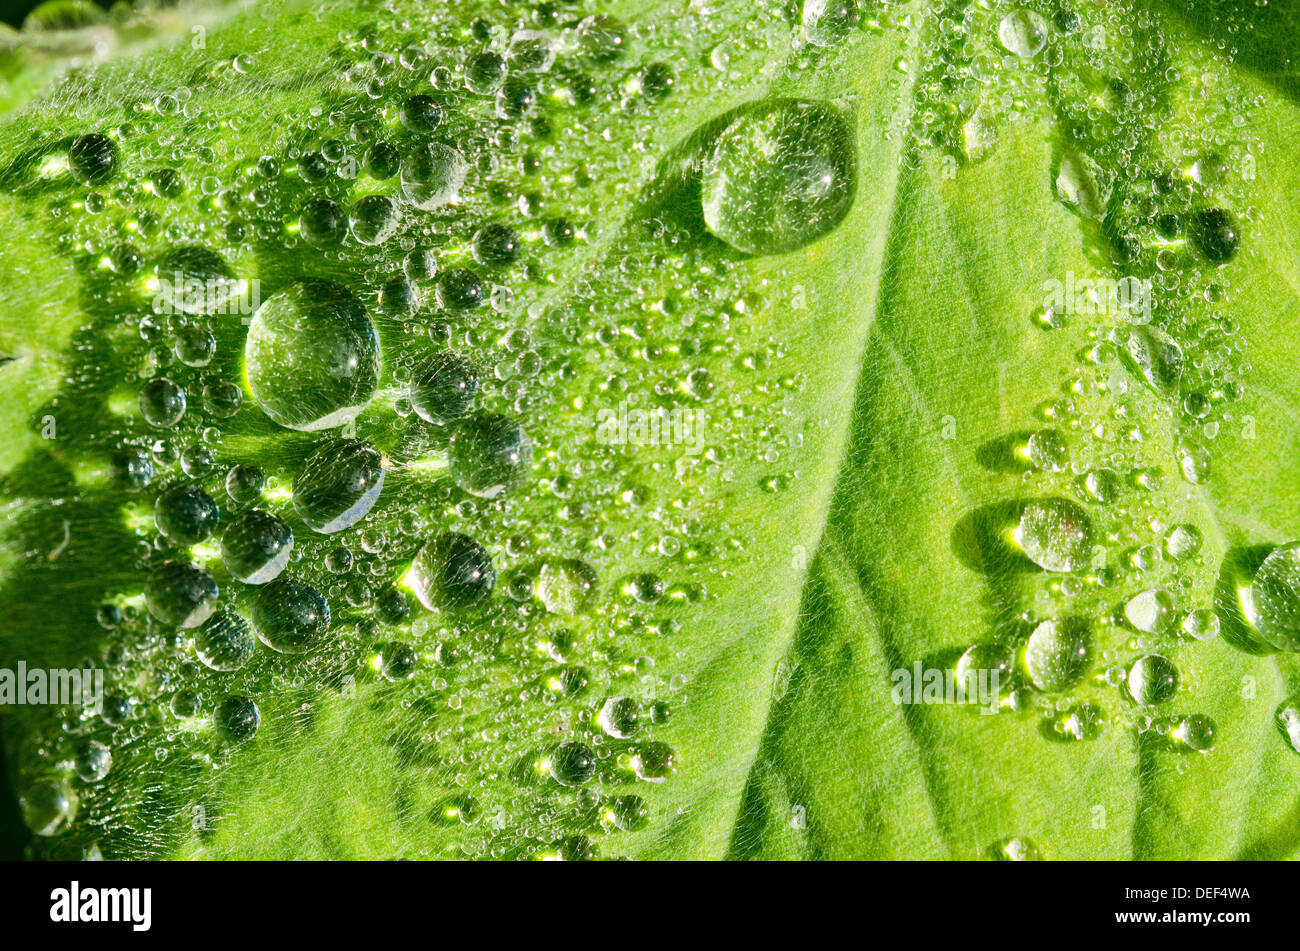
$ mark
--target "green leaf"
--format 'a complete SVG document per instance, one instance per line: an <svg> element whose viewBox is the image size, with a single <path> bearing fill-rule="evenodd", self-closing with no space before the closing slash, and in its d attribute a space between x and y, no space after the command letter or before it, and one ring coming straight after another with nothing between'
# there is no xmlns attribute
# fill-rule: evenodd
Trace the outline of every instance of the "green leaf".
<svg viewBox="0 0 1300 951"><path fill-rule="evenodd" d="M0 259L4 406L1 667L109 662L109 691L135 702L121 726L47 707L0 708L11 778L37 827L41 792L71 790L78 814L32 854L210 858L570 857L705 858L1286 858L1300 845L1296 756L1274 720L1300 674L1242 615L1241 591L1271 547L1298 537L1296 435L1297 169L1287 150L1297 118L1288 3L1085 4L1074 23L1043 3L1044 49L1021 59L998 42L1014 4L873 3L827 47L809 11L726 3L711 11L628 3L610 9L629 24L623 53L607 62L567 6L543 29L561 42L555 66L535 79L541 125L466 91L457 68L537 19L478 7L236 9L208 21L204 42L138 26L126 54L46 87L0 131L0 208L14 252ZM345 283L374 316L385 360L380 390L355 420L356 436L385 453L386 484L363 525L336 536L315 535L294 513L292 481L325 434L288 431L265 417L244 381L244 320L212 316L216 353L207 368L149 367L184 327L141 328L153 291L113 266L127 241L152 265L172 247L202 243L269 297L303 276ZM159 540L150 509L160 489L186 476L165 451L152 486L130 494L108 480L109 454L161 438L174 452L207 443L219 466L199 479L231 520L223 467L254 463L279 480L259 504L291 524L301 558L288 571L326 592L333 614L327 643L301 656L258 648L247 668L222 674L198 664L191 636L145 618L144 579L166 557L207 564L233 610L250 615L259 592L226 574L213 541L183 550ZM469 496L439 428L395 411L410 371L452 341L485 369L481 407L520 418L534 445L530 483L504 500ZM471 168L459 202L428 213L408 206L397 239L322 248L305 242L297 218L307 200L402 194L395 180L336 172L380 138L405 146L431 139L462 149ZM488 549L500 577L488 609L474 615L430 612L410 595L412 558L439 531L465 532ZM896 702L899 679L915 669L949 674L974 643L1014 657L1014 687L995 705ZM413 313L385 311L408 250L436 248L441 271L471 267L513 293L466 315L417 275ZM1043 571L1025 537L1030 503L1066 499L1086 514L1092 546L1072 573ZM1047 621L1088 626L1087 674L1051 685L1025 651L1052 654L1031 632ZM114 129L120 164L108 184L77 185L58 162L77 135ZM1073 294L1044 315L1046 299L1097 279L1153 281L1151 320ZM155 371L176 376L191 403L176 431L150 428L135 395ZM1179 671L1173 699L1140 706L1123 683L1135 660L1166 656ZM499 271L473 259L473 233L495 220L524 236L525 261ZM700 430L610 442L599 421L652 407ZM212 711L230 695L255 698L262 725L247 743L220 737ZM567 741L592 751L592 777L571 787L556 781L557 746ZM444 117L435 135L405 129L401 104L411 94L433 95ZM245 405L228 420L202 407L204 383L240 380ZM108 779L86 783L71 767L90 738L113 749ZM635 737L601 724L605 701L633 697L643 714ZM415 649L415 676L390 683L381 670L395 640ZM1223 635L1202 641L1178 632L1187 612L1213 610ZM1175 607L1159 631L1136 630L1157 590ZM1191 525L1202 544L1183 560L1167 551L1173 527ZM335 150L323 183L303 180L301 154ZM1207 231L1222 207L1238 222L1235 254ZM94 621L103 602L136 609L112 631ZM178 690L198 691L201 716L177 718ZM376 606L395 591L414 608L401 620ZM355 566L336 574L324 559L343 545ZM175 167L185 186L173 195L158 168Z"/></svg>

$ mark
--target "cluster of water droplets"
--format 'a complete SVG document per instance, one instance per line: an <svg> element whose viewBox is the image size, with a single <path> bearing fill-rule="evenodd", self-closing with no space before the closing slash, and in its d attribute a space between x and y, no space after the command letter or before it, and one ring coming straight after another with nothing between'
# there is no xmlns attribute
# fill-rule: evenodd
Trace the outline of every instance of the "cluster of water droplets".
<svg viewBox="0 0 1300 951"><path fill-rule="evenodd" d="M721 487L758 444L774 491L796 475L780 463L802 436L780 417L801 379L781 367L784 349L757 327L782 292L737 273L747 256L787 253L827 235L848 214L858 183L847 113L827 102L779 98L727 113L695 139L682 127L698 201L691 221L652 213L650 228L604 218L602 207L632 203L661 171L605 143L656 137L682 83L699 92L779 44L842 44L857 28L856 6L833 6L794 23L768 7L752 11L754 34L740 39L703 13L691 13L715 75L682 73L681 23L633 25L552 3L476 20L396 3L359 28L342 27L320 65L332 78L317 101L278 96L287 76L270 50L210 51L189 85L77 109L80 76L65 81L64 106L95 123L15 165L16 191L47 202L63 252L75 261L100 318L86 329L87 353L114 352L118 376L87 364L57 400L83 398L92 383L110 421L79 465L84 489L104 492L134 547L127 582L98 607L107 693L101 712L69 713L31 755L23 800L29 825L64 850L140 855L195 832L206 841L226 818L212 785L261 734L309 731L314 708L357 690L402 693L390 742L398 761L444 792L432 820L462 825L465 855L593 857L606 834L644 828L652 812L638 785L665 783L679 767L669 722L688 685L658 673L693 605L709 600L708 579L741 555L747 539L717 534ZM600 411L684 420L676 429L599 434ZM148 808L138 791L174 787L177 771L189 771L192 801ZM240 97L268 95L266 116L248 116ZM318 19L356 20L324 7Z"/></svg>

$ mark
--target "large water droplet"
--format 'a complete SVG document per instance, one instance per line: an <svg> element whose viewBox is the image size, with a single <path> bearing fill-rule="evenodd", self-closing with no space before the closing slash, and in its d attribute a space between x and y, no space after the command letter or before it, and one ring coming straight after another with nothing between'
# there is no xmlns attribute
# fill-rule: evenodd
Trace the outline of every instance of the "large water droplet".
<svg viewBox="0 0 1300 951"><path fill-rule="evenodd" d="M805 36L810 44L822 47L833 47L843 42L859 22L860 12L857 0L804 0L802 15L802 24Z"/></svg>
<svg viewBox="0 0 1300 951"><path fill-rule="evenodd" d="M306 584L291 578L281 577L262 587L254 603L253 623L261 640L275 651L283 653L301 653L310 649L321 641L329 629L330 613L328 602L318 591Z"/></svg>
<svg viewBox="0 0 1300 951"><path fill-rule="evenodd" d="M1254 578L1246 604L1248 618L1265 640L1280 650L1291 651L1300 650L1300 541L1276 547L1264 560Z"/></svg>
<svg viewBox="0 0 1300 951"><path fill-rule="evenodd" d="M1158 704L1168 701L1176 693L1179 681L1178 670L1172 662L1159 655L1148 655L1137 660L1130 669L1127 679L1128 690L1134 700L1142 704Z"/></svg>
<svg viewBox="0 0 1300 951"><path fill-rule="evenodd" d="M378 499L384 484L385 474L379 453L364 443L353 439L340 438L327 441L308 457L293 485L294 508L303 521L315 531L328 534L345 530L363 520Z"/></svg>
<svg viewBox="0 0 1300 951"><path fill-rule="evenodd" d="M412 148L401 160L400 177L403 193L409 202L422 210L434 210L456 200L470 168L460 152L442 143L428 142Z"/></svg>
<svg viewBox="0 0 1300 951"><path fill-rule="evenodd" d="M735 248L753 254L773 254L794 251L830 233L848 214L856 190L857 166L853 131L846 118L826 104L782 99L743 108L721 132L705 157L701 172L701 192L704 221L712 233Z"/></svg>
<svg viewBox="0 0 1300 951"><path fill-rule="evenodd" d="M449 464L452 477L461 488L474 495L485 498L496 498L513 493L525 483L530 475L532 460L532 444L527 434L517 422L501 414L483 414L471 418L458 426L450 441Z"/></svg>
<svg viewBox="0 0 1300 951"><path fill-rule="evenodd" d="M443 423L462 417L472 406L479 387L478 371L471 360L462 354L448 351L441 351L432 355L412 378L410 390L410 399L415 410L420 417L431 423Z"/></svg>
<svg viewBox="0 0 1300 951"><path fill-rule="evenodd" d="M254 635L244 618L227 609L212 616L201 628L195 640L196 652L201 662L212 670L225 672L240 669L252 658L255 650Z"/></svg>
<svg viewBox="0 0 1300 951"><path fill-rule="evenodd" d="M1091 522L1085 511L1079 505L1065 499L1044 499L1026 504L1014 533L1014 539L1031 561L1048 571L1059 572L1073 572L1087 566L1091 548Z"/></svg>
<svg viewBox="0 0 1300 951"><path fill-rule="evenodd" d="M1005 16L1000 22L998 34L999 40L1003 47L1016 56L1023 58L1033 57L1043 49L1048 36L1048 26L1043 17L1035 12L1021 8L1013 11Z"/></svg>
<svg viewBox="0 0 1300 951"><path fill-rule="evenodd" d="M245 349L247 379L253 393L270 419L290 429L312 431L343 425L355 417L371 397L378 382L381 364L380 345L374 324L359 301L345 286L327 281L302 281L266 300L258 309L250 325Z"/></svg>
<svg viewBox="0 0 1300 951"><path fill-rule="evenodd" d="M160 494L155 504L155 523L164 536L174 545L187 546L201 542L212 534L219 521L219 510L211 496L197 484L188 483L172 487Z"/></svg>
<svg viewBox="0 0 1300 951"><path fill-rule="evenodd" d="M1288 744L1296 753L1300 753L1300 694L1295 694L1283 701L1278 707L1275 715L1277 724Z"/></svg>
<svg viewBox="0 0 1300 951"><path fill-rule="evenodd" d="M245 583L258 585L270 582L280 574L288 563L293 546L293 535L289 525L279 518L265 511L253 509L239 515L227 526L222 536L222 556L225 566L235 578Z"/></svg>
<svg viewBox="0 0 1300 951"><path fill-rule="evenodd" d="M463 534L442 533L425 544L414 561L411 576L412 586L421 603L431 610L462 612L475 608L487 600L495 586L496 573L489 554L477 541Z"/></svg>
<svg viewBox="0 0 1300 951"><path fill-rule="evenodd" d="M1091 634L1087 620L1080 618L1068 617L1060 619L1049 619L1036 626L1027 643L1024 656L1025 666L1033 683L1041 690L1049 692L1061 691L1081 681L1089 665Z"/></svg>
<svg viewBox="0 0 1300 951"><path fill-rule="evenodd" d="M150 614L164 624L184 628L196 627L208 619L215 609L219 593L218 583L206 571L185 562L167 561L154 570L147 580L145 590L146 603Z"/></svg>
<svg viewBox="0 0 1300 951"><path fill-rule="evenodd" d="M1156 392L1163 397L1170 398L1178 393L1184 363L1182 349L1168 334L1156 327L1136 325L1125 328L1121 336L1119 353L1127 368L1141 378Z"/></svg>
<svg viewBox="0 0 1300 951"><path fill-rule="evenodd" d="M250 698L239 695L232 695L223 700L217 707L213 715L214 726L218 735L227 742L238 743L243 742L253 737L260 726L261 716L256 703Z"/></svg>

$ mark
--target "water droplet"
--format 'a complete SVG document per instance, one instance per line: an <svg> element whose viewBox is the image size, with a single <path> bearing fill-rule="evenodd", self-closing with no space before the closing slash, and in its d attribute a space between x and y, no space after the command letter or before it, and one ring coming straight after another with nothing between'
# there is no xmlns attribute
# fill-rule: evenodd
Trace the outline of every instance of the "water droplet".
<svg viewBox="0 0 1300 951"><path fill-rule="evenodd" d="M111 179L118 166L118 149L113 140L101 133L95 132L83 135L73 140L68 150L69 167L74 177L84 185L99 185Z"/></svg>
<svg viewBox="0 0 1300 951"><path fill-rule="evenodd" d="M588 746L577 742L565 742L555 749L549 760L549 772L555 780L563 785L573 787L582 785L589 781L595 773L596 765L594 754Z"/></svg>
<svg viewBox="0 0 1300 951"><path fill-rule="evenodd" d="M1061 433L1055 429L1045 429L1034 433L1028 439L1027 450L1030 461L1038 468L1051 472L1059 472L1065 469L1069 461L1069 447Z"/></svg>
<svg viewBox="0 0 1300 951"><path fill-rule="evenodd" d="M185 562L167 561L154 570L147 580L145 590L146 603L150 614L164 624L184 628L193 628L207 620L215 609L219 593L218 583L206 571Z"/></svg>
<svg viewBox="0 0 1300 951"><path fill-rule="evenodd" d="M424 94L409 96L402 104L400 114L402 123L408 130L418 133L426 133L434 131L442 122L442 110L431 96Z"/></svg>
<svg viewBox="0 0 1300 951"><path fill-rule="evenodd" d="M544 562L539 572L536 588L537 596L549 612L564 615L572 615L580 611L595 590L597 579L595 571L586 563L577 559Z"/></svg>
<svg viewBox="0 0 1300 951"><path fill-rule="evenodd" d="M260 640L275 651L283 653L303 653L320 643L329 629L330 621L330 608L324 596L305 583L282 576L260 588L254 604L252 620Z"/></svg>
<svg viewBox="0 0 1300 951"><path fill-rule="evenodd" d="M164 536L174 545L189 546L205 540L214 532L219 521L219 511L215 502L207 492L196 484L188 483L172 487L160 494L155 504L155 523Z"/></svg>
<svg viewBox="0 0 1300 951"><path fill-rule="evenodd" d="M1165 545L1168 554L1177 561L1185 560L1198 552L1202 543L1202 536L1200 532L1193 524L1181 524L1172 528L1166 536Z"/></svg>
<svg viewBox="0 0 1300 951"><path fill-rule="evenodd" d="M1171 730L1171 735L1175 740L1193 750L1200 752L1204 752L1210 749L1213 744L1216 728L1214 721L1209 717L1203 714L1194 714L1181 718Z"/></svg>
<svg viewBox="0 0 1300 951"><path fill-rule="evenodd" d="M222 560L232 576L247 584L260 585L271 581L281 573L288 563L294 544L292 531L287 523L270 513L257 509L251 509L239 515L225 529L222 536Z"/></svg>
<svg viewBox="0 0 1300 951"><path fill-rule="evenodd" d="M1127 368L1142 379L1158 394L1167 399L1177 395L1182 374L1184 361L1182 349L1168 334L1156 327L1138 325L1126 327L1121 334L1119 353Z"/></svg>
<svg viewBox="0 0 1300 951"><path fill-rule="evenodd" d="M19 801L24 822L33 834L45 837L58 835L66 829L76 815L78 803L77 797L66 784L58 780L42 780L32 785Z"/></svg>
<svg viewBox="0 0 1300 951"><path fill-rule="evenodd" d="M1131 667L1127 677L1127 685L1130 696L1139 704L1158 704L1166 702L1173 697L1177 690L1179 681L1178 670L1172 662L1159 655L1147 655L1136 661Z"/></svg>
<svg viewBox="0 0 1300 951"><path fill-rule="evenodd" d="M210 669L225 672L241 669L252 657L255 650L254 636L246 620L228 608L214 615L202 626L195 640L196 653L202 663Z"/></svg>
<svg viewBox="0 0 1300 951"><path fill-rule="evenodd" d="M1072 617L1060 619L1049 619L1038 624L1030 635L1024 654L1025 666L1033 683L1040 689L1047 692L1057 692L1073 686L1082 679L1090 663L1091 628L1085 619Z"/></svg>
<svg viewBox="0 0 1300 951"><path fill-rule="evenodd" d="M441 143L427 142L413 148L403 157L400 168L402 190L407 200L421 210L434 210L457 200L469 170L468 164L457 150Z"/></svg>
<svg viewBox="0 0 1300 951"><path fill-rule="evenodd" d="M1067 499L1044 499L1026 504L1013 535L1014 539L1030 560L1047 571L1060 572L1078 571L1087 565L1090 553L1092 532L1090 519L1081 507Z"/></svg>
<svg viewBox="0 0 1300 951"><path fill-rule="evenodd" d="M857 25L860 19L860 12L857 0L804 0L802 15L802 24L805 36L809 43L821 47L833 47L843 42Z"/></svg>
<svg viewBox="0 0 1300 951"><path fill-rule="evenodd" d="M1296 753L1300 753L1300 694L1295 694L1282 702L1277 709L1275 715L1276 722L1288 744Z"/></svg>
<svg viewBox="0 0 1300 951"><path fill-rule="evenodd" d="M648 742L640 745L632 757L631 763L633 770L639 779L646 782L661 783L676 772L676 753L670 746L661 742Z"/></svg>
<svg viewBox="0 0 1300 951"><path fill-rule="evenodd" d="M327 534L349 529L366 517L379 497L385 480L385 473L379 453L364 443L353 439L340 438L326 441L308 457L293 485L294 508L303 521L315 531Z"/></svg>
<svg viewBox="0 0 1300 951"><path fill-rule="evenodd" d="M606 700L598 714L597 723L605 733L616 739L630 739L640 730L642 723L642 712L640 704L632 697L615 697Z"/></svg>
<svg viewBox="0 0 1300 951"><path fill-rule="evenodd" d="M1075 149L1071 149L1062 156L1055 184L1058 198L1064 203L1073 206L1084 217L1094 220L1101 220L1105 213L1110 193L1109 182L1096 162L1089 156Z"/></svg>
<svg viewBox="0 0 1300 951"><path fill-rule="evenodd" d="M425 544L415 559L412 569L412 586L421 603L428 609L456 613L474 609L486 601L495 586L496 574L490 555L477 541L463 534L442 533Z"/></svg>
<svg viewBox="0 0 1300 951"><path fill-rule="evenodd" d="M1122 485L1120 477L1113 469L1105 468L1099 468L1090 471L1085 477L1084 484L1086 490L1095 501L1104 504L1112 502L1119 496Z"/></svg>
<svg viewBox="0 0 1300 951"><path fill-rule="evenodd" d="M1182 630L1188 636L1197 640L1210 640L1219 636L1221 628L1221 623L1218 616L1211 609L1201 608L1188 612L1182 624Z"/></svg>
<svg viewBox="0 0 1300 951"><path fill-rule="evenodd" d="M485 290L482 280L473 271L462 268L447 270L439 277L436 289L436 296L440 306L452 312L461 313L472 311L481 305L485 296Z"/></svg>
<svg viewBox="0 0 1300 951"><path fill-rule="evenodd" d="M263 472L259 467L248 464L240 464L231 468L227 475L225 482L227 494L234 503L246 504L259 498L265 486L266 480Z"/></svg>
<svg viewBox="0 0 1300 951"><path fill-rule="evenodd" d="M192 719L200 714L202 707L202 697L197 691L189 688L182 688L173 695L169 705L172 714L179 719L184 720Z"/></svg>
<svg viewBox="0 0 1300 951"><path fill-rule="evenodd" d="M87 740L76 756L74 767L77 774L85 783L97 783L106 777L111 768L113 759L110 748L102 742L91 740Z"/></svg>
<svg viewBox="0 0 1300 951"><path fill-rule="evenodd" d="M1022 58L1030 58L1037 55L1043 48L1048 37L1048 27L1043 17L1032 11L1020 8L1006 15L1000 22L998 34L1001 45L1011 53Z"/></svg>
<svg viewBox="0 0 1300 951"><path fill-rule="evenodd" d="M468 356L450 351L439 351L426 360L413 376L409 393L413 408L421 418L431 423L440 424L460 418L472 408L479 386L478 370Z"/></svg>
<svg viewBox="0 0 1300 951"><path fill-rule="evenodd" d="M259 307L249 328L245 351L248 383L264 412L277 423L291 429L311 431L343 425L355 417L371 397L378 382L381 364L379 339L374 325L361 303L347 288L333 282L308 280L272 296Z"/></svg>
<svg viewBox="0 0 1300 951"><path fill-rule="evenodd" d="M155 266L157 286L153 307L155 313L211 314L221 309L239 292L240 284L233 271L221 255L209 248L196 245L173 247L159 258Z"/></svg>
<svg viewBox="0 0 1300 951"><path fill-rule="evenodd" d="M466 492L484 498L497 498L516 492L529 479L532 462L532 444L527 434L517 422L501 414L479 414L459 424L450 441L449 464L452 478Z"/></svg>
<svg viewBox="0 0 1300 951"><path fill-rule="evenodd" d="M1124 616L1128 623L1137 631L1153 634L1164 632L1168 628L1174 609L1174 602L1170 593L1160 588L1141 592L1129 599L1124 606Z"/></svg>
<svg viewBox="0 0 1300 951"><path fill-rule="evenodd" d="M142 416L153 427L165 429L174 427L184 415L187 407L186 393L182 387L166 377L158 377L151 380L143 386L139 395L139 406Z"/></svg>
<svg viewBox="0 0 1300 951"><path fill-rule="evenodd" d="M213 721L217 733L222 739L232 743L241 743L252 738L260 727L261 717L257 704L249 697L238 695L233 695L226 698L219 704L214 712Z"/></svg>
<svg viewBox="0 0 1300 951"><path fill-rule="evenodd" d="M381 673L388 681L397 682L408 679L414 675L418 662L418 658L413 648L409 644L399 641L389 641L383 645L380 655Z"/></svg>
<svg viewBox="0 0 1300 951"><path fill-rule="evenodd" d="M956 665L957 687L963 697L969 700L977 700L982 683L988 685L988 689L996 688L994 700L1010 692L1013 676L1014 657L1010 649L999 644L982 643L973 645L962 654ZM995 673L998 678L995 685L991 678Z"/></svg>
<svg viewBox="0 0 1300 951"><path fill-rule="evenodd" d="M857 182L856 154L852 127L842 115L824 104L781 99L740 109L714 142L704 160L701 176L704 221L713 234L739 250L754 254L775 254L797 250L828 234L845 218L852 204Z"/></svg>
<svg viewBox="0 0 1300 951"><path fill-rule="evenodd" d="M356 202L352 207L349 220L351 231L355 239L365 245L378 245L383 243L395 234L400 224L400 219L395 205L390 198L380 195L369 195Z"/></svg>
<svg viewBox="0 0 1300 951"><path fill-rule="evenodd" d="M1279 650L1292 651L1300 650L1300 543L1294 542L1275 548L1263 561L1252 583L1248 600L1248 618L1264 639Z"/></svg>
<svg viewBox="0 0 1300 951"><path fill-rule="evenodd" d="M1234 256L1240 240L1239 226L1234 215L1225 209L1202 209L1192 215L1188 230L1189 243L1197 254L1210 263L1221 264L1230 260Z"/></svg>

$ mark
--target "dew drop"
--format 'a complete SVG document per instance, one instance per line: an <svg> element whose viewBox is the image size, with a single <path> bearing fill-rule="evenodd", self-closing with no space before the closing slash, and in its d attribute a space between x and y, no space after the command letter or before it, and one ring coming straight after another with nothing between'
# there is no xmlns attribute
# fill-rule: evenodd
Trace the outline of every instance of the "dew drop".
<svg viewBox="0 0 1300 951"><path fill-rule="evenodd" d="M442 143L427 142L413 148L402 158L400 169L400 178L403 194L410 203L421 210L434 210L457 200L470 168L460 152Z"/></svg>
<svg viewBox="0 0 1300 951"><path fill-rule="evenodd" d="M1300 650L1300 543L1294 542L1275 548L1263 561L1253 580L1248 601L1248 618L1264 639L1279 650L1292 651Z"/></svg>
<svg viewBox="0 0 1300 951"><path fill-rule="evenodd" d="M309 280L298 283L266 300L257 310L249 328L245 350L248 385L265 413L274 421L290 429L312 431L340 426L355 418L374 393L381 367L380 345L376 329L364 307L346 287L329 281Z"/></svg>
<svg viewBox="0 0 1300 951"><path fill-rule="evenodd" d="M205 622L195 638L196 653L202 663L212 670L226 672L241 669L252 657L255 650L254 636L246 620L228 608L215 614Z"/></svg>
<svg viewBox="0 0 1300 951"><path fill-rule="evenodd" d="M1047 619L1035 627L1027 643L1024 656L1025 666L1034 685L1045 692L1057 692L1077 684L1086 672L1090 661L1091 632L1087 621L1081 618L1068 617L1061 619Z"/></svg>
<svg viewBox="0 0 1300 951"><path fill-rule="evenodd" d="M1006 15L1000 22L998 34L1001 45L1012 54L1021 58L1032 58L1042 50L1048 37L1047 23L1042 16L1032 11L1020 8Z"/></svg>
<svg viewBox="0 0 1300 951"><path fill-rule="evenodd" d="M856 154L852 129L847 119L830 107L820 103L781 99L742 108L718 136L704 160L701 175L703 214L708 229L716 236L741 251L753 254L776 254L797 250L828 234L845 218L852 204L857 182Z"/></svg>
<svg viewBox="0 0 1300 951"><path fill-rule="evenodd" d="M1090 519L1081 507L1067 499L1044 499L1026 504L1013 535L1014 539L1030 560L1045 570L1056 572L1071 572L1080 570L1087 565L1090 553L1092 532Z"/></svg>
<svg viewBox="0 0 1300 951"><path fill-rule="evenodd" d="M1139 704L1158 704L1166 702L1173 697L1177 690L1179 682L1178 670L1172 662L1159 655L1147 655L1136 661L1130 669L1126 681L1130 696Z"/></svg>
<svg viewBox="0 0 1300 951"><path fill-rule="evenodd" d="M260 727L261 715L258 706L252 699L241 695L233 695L224 699L217 707L213 715L213 722L217 733L222 739L232 743L242 743L252 738Z"/></svg>
<svg viewBox="0 0 1300 951"><path fill-rule="evenodd" d="M496 572L489 554L477 541L465 535L456 533L442 533L425 544L412 565L412 586L419 601L430 610L460 613L479 607L489 598L496 583Z"/></svg>
<svg viewBox="0 0 1300 951"><path fill-rule="evenodd" d="M288 524L276 516L258 509L251 509L237 516L225 529L222 536L222 560L232 576L246 584L261 585L274 580L287 566L294 544L293 534Z"/></svg>
<svg viewBox="0 0 1300 951"><path fill-rule="evenodd" d="M282 653L303 653L320 643L329 629L330 621L330 609L327 601L318 591L303 582L282 576L260 588L253 607L253 624L260 640L275 651Z"/></svg>
<svg viewBox="0 0 1300 951"><path fill-rule="evenodd" d="M329 534L349 529L366 517L379 497L386 478L380 454L364 443L353 439L340 438L330 440L318 447L305 462L293 485L294 510L310 528L320 533Z"/></svg>
<svg viewBox="0 0 1300 951"><path fill-rule="evenodd" d="M167 561L155 569L146 580L145 597L149 613L163 624L183 628L197 627L211 616L216 607L219 591L217 583L206 571L185 562Z"/></svg>
<svg viewBox="0 0 1300 951"><path fill-rule="evenodd" d="M482 498L499 498L517 491L529 479L532 462L532 444L527 434L517 422L501 414L479 414L459 424L450 441L449 464L452 478L465 491Z"/></svg>

